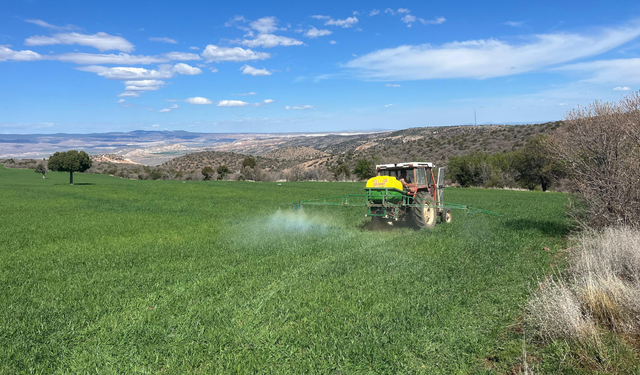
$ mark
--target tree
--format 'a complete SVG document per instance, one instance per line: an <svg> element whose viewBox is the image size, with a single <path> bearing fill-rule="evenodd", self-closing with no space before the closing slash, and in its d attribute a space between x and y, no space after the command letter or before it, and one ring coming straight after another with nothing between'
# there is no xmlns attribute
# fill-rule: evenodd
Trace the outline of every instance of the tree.
<svg viewBox="0 0 640 375"><path fill-rule="evenodd" d="M220 165L217 169L218 176L218 180L223 180L225 176L231 173L231 170L225 165Z"/></svg>
<svg viewBox="0 0 640 375"><path fill-rule="evenodd" d="M214 173L214 169L209 166L207 166L203 168L201 172L203 175L205 180L209 180L213 177Z"/></svg>
<svg viewBox="0 0 640 375"><path fill-rule="evenodd" d="M45 176L47 169L45 165L43 164L38 164L36 167L35 172L38 173L42 174L43 179L47 178Z"/></svg>
<svg viewBox="0 0 640 375"><path fill-rule="evenodd" d="M548 136L541 135L530 139L520 152L520 156L517 169L520 175L519 182L527 188L531 189L540 184L543 191L547 191L552 185L563 174L563 165L552 156L547 146L548 140Z"/></svg>
<svg viewBox="0 0 640 375"><path fill-rule="evenodd" d="M73 172L83 172L90 168L92 164L92 160L86 152L82 151L71 150L64 152L56 152L49 158L48 165L48 169L52 171L70 172L70 184L73 184Z"/></svg>
<svg viewBox="0 0 640 375"><path fill-rule="evenodd" d="M252 157L246 157L243 161L242 167L255 168L257 164L256 159Z"/></svg>
<svg viewBox="0 0 640 375"><path fill-rule="evenodd" d="M330 171L334 174L333 175L336 180L339 180L342 175L345 179L349 177L350 173L350 170L347 164L341 163L338 164L338 165L331 168L330 167Z"/></svg>
<svg viewBox="0 0 640 375"><path fill-rule="evenodd" d="M368 179L376 175L375 168L372 162L366 159L359 159L353 173L359 178L357 179L363 180Z"/></svg>

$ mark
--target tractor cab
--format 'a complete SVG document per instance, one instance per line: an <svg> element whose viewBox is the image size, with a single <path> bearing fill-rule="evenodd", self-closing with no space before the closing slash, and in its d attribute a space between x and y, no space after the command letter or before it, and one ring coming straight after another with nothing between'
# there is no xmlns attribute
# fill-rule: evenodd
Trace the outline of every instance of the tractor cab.
<svg viewBox="0 0 640 375"><path fill-rule="evenodd" d="M376 166L377 174L379 176L388 176L393 177L402 183L405 192L409 195L414 196L419 191L427 189L432 196L437 188L436 186L433 171L434 167L432 163L424 162L412 162L410 163L384 164Z"/></svg>

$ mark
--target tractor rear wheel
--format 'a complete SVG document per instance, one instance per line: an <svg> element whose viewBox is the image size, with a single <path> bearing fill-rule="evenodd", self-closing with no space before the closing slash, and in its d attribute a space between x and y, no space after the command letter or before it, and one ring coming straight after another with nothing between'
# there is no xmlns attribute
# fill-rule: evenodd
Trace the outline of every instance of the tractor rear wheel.
<svg viewBox="0 0 640 375"><path fill-rule="evenodd" d="M436 224L437 211L433 197L426 191L421 191L416 194L413 202L418 206L412 207L412 212L411 212L414 223L417 229L434 228Z"/></svg>

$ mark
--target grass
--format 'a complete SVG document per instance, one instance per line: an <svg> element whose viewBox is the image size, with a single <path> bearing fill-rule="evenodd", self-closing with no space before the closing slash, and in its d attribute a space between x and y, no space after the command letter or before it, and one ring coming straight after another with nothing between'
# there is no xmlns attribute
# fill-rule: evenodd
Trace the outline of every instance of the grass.
<svg viewBox="0 0 640 375"><path fill-rule="evenodd" d="M548 272L566 232L564 194L474 189L446 189L446 200L503 213L503 218L454 211L453 223L420 232L403 229L380 232L363 230L364 208L312 208L298 214L277 208L284 202L362 192L363 183L286 183L146 181L123 180L101 175L76 174L74 187L68 185L68 173L48 173L46 181L30 170L0 169L0 373L275 373L491 373L485 359L497 350L516 353L502 361L517 362L518 341L503 340L504 333L518 318L534 277Z"/></svg>

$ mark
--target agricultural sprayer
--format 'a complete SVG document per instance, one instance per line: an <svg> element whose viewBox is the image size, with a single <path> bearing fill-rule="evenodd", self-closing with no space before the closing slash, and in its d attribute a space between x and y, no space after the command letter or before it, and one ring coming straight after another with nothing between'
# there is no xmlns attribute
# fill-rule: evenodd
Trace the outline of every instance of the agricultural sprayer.
<svg viewBox="0 0 640 375"><path fill-rule="evenodd" d="M464 205L444 202L444 187L445 168L438 168L427 162L412 162L408 163L384 164L376 166L377 176L370 178L367 182L365 188L365 194L353 194L301 201L292 204L295 211L304 206L333 206L366 207L367 211L365 216L370 217L373 223L393 225L395 223L408 225L418 229L433 228L440 217L440 222L449 224L452 220L452 210L465 210L469 213L479 212L494 215L498 214Z"/></svg>

